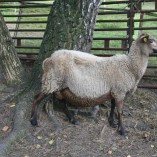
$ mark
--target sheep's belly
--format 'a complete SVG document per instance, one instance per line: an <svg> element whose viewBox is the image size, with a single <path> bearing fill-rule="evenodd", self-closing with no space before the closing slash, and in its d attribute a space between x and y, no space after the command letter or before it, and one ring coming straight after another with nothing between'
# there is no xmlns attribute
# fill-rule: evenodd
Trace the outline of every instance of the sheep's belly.
<svg viewBox="0 0 157 157"><path fill-rule="evenodd" d="M67 88L63 90L62 89L61 93L64 99L72 105L79 107L90 107L102 104L103 103L111 97L110 92L107 93L97 98L90 99L88 98L82 98L78 96L77 96L68 89L70 88Z"/></svg>
<svg viewBox="0 0 157 157"><path fill-rule="evenodd" d="M107 93L110 91L110 85L109 81L105 78L104 80L100 78L96 78L92 77L95 75L88 77L84 75L86 74L82 75L82 77L80 76L74 78L76 79L70 79L68 80L66 86L65 84L65 88L68 87L72 93L73 93L78 96L82 98L83 97L90 98L88 99L98 98Z"/></svg>

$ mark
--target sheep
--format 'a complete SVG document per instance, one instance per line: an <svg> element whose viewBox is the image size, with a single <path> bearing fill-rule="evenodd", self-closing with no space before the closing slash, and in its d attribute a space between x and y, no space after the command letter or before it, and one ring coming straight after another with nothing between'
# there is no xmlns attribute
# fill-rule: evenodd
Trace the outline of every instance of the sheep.
<svg viewBox="0 0 157 157"><path fill-rule="evenodd" d="M33 126L37 124L36 116L37 104L50 94L55 93L59 98L72 104L73 105L81 107L82 106L93 106L98 105L105 101L109 99L111 100L111 109L110 114L108 119L109 123L112 127L115 127L114 116L113 118L115 107L117 108L118 118L118 130L121 135L127 135L127 132L126 132L122 122L122 114L125 96L129 93L133 93L136 89L139 82L147 68L149 54L153 53L153 49L157 50L157 40L151 36L147 34L142 34L134 41L133 41L128 54L121 54L115 55L111 57L100 57L90 54L83 52L71 50L60 50L56 51L48 58L43 61L43 68L42 85L40 93L36 96L32 104L32 109L31 122Z"/></svg>

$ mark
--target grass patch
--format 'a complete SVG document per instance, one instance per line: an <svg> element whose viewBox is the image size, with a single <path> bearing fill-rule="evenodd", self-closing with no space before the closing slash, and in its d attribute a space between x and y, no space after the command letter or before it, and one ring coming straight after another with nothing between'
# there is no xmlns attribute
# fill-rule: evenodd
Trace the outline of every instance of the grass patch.
<svg viewBox="0 0 157 157"><path fill-rule="evenodd" d="M98 37L102 37L102 38L106 37L110 38L111 37L128 38L127 31L119 31L115 30L117 31L94 31L94 38ZM127 28L127 23L125 22L112 22L98 23L97 21L95 28ZM116 9L117 11L121 11L129 8L127 4L114 4L112 5L105 5L101 6L100 12L106 12L113 11L113 9ZM22 10L23 14L49 14L50 8L23 8ZM99 15L97 16L97 20L127 20L127 15L121 14L106 15L108 14L104 15ZM41 24L43 23L35 24L32 23L28 24L20 24L19 27L21 29L44 29L46 28L46 24ZM32 46L39 47L41 43L41 40L22 40L22 46ZM24 37L35 36L41 37L43 36L43 32L19 32L18 31L17 36L26 36ZM3 14L8 15L17 14L19 13L19 9L5 9L5 6L9 5L8 4L8 3L3 3L4 7L1 11L2 11ZM48 17L23 17L19 20L24 21L46 21ZM91 53L101 54L109 54L126 53L126 51L105 51L100 50L98 51L91 51ZM103 41L93 40L93 44L92 47L95 48L103 48L104 46L105 41ZM142 3L142 9L154 9L154 2L144 2L146 3ZM113 48L120 48L121 46L121 41L116 40L114 41L110 41L110 47ZM156 27L157 25L157 21L153 22L143 22L143 27ZM157 31L151 30L147 30L143 32L152 34L157 37ZM155 57L151 57L150 59L150 63L154 65L156 63L156 59ZM33 50L27 49L29 50L23 49L17 49L18 52L25 51L29 51L36 52L39 50ZM5 18L5 21L15 21L18 19L16 18L13 17L9 18ZM155 18L157 18L146 14L145 13L144 18L144 19ZM139 22L135 22L135 28L139 28ZM52 1L41 1L43 2L38 2L41 3L52 3ZM9 3L9 4L14 5L19 5L18 1L13 3ZM140 15L140 13L136 14L135 19L139 19ZM15 24L13 25L8 25L8 27L13 28L11 29L15 28ZM138 31L135 31L135 38L137 37ZM112 1L114 0L108 0L108 2Z"/></svg>

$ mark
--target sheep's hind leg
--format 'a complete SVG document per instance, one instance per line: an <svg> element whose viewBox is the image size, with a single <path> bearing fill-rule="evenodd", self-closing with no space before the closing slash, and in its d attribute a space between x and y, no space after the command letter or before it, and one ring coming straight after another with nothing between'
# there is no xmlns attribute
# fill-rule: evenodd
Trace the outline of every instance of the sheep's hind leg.
<svg viewBox="0 0 157 157"><path fill-rule="evenodd" d="M94 120L94 122L98 123L98 121L97 114L100 109L99 110L99 105L96 106L91 108L91 118L95 119Z"/></svg>
<svg viewBox="0 0 157 157"><path fill-rule="evenodd" d="M76 119L75 119L74 115L70 112L67 106L67 104L65 100L63 100L64 102L64 109L63 107L64 112L68 118L71 123L75 125L78 125L79 123L80 122Z"/></svg>
<svg viewBox="0 0 157 157"><path fill-rule="evenodd" d="M114 119L114 112L116 104L115 103L115 99L113 98L111 98L111 109L110 114L108 120L111 127L116 128L117 126L117 124Z"/></svg>
<svg viewBox="0 0 157 157"><path fill-rule="evenodd" d="M43 93L38 93L40 94L37 94L34 98L32 105L32 106L31 120L30 121L33 126L34 126L38 125L37 120L37 111L39 103L46 97L49 96Z"/></svg>

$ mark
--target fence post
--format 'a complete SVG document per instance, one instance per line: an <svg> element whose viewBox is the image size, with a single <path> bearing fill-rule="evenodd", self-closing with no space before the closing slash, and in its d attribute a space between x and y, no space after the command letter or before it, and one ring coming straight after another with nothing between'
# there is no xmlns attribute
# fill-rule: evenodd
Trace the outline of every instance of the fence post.
<svg viewBox="0 0 157 157"><path fill-rule="evenodd" d="M142 9L141 1L140 1L136 4L136 8L134 8L138 10L137 11L143 10Z"/></svg>
<svg viewBox="0 0 157 157"><path fill-rule="evenodd" d="M106 38L104 45L105 48L109 48L109 44L111 44L109 42L111 41L107 39Z"/></svg>
<svg viewBox="0 0 157 157"><path fill-rule="evenodd" d="M128 17L128 24L127 22L128 30L127 32L128 36L128 41L129 47L130 47L133 40L134 30L134 13L135 15L134 10L134 0L129 0L129 5L130 9L129 9L127 17Z"/></svg>
<svg viewBox="0 0 157 157"><path fill-rule="evenodd" d="M17 39L17 46L21 46L21 39Z"/></svg>
<svg viewBox="0 0 157 157"><path fill-rule="evenodd" d="M121 48L127 48L127 40L126 39L124 40L120 40L122 41L121 44Z"/></svg>

